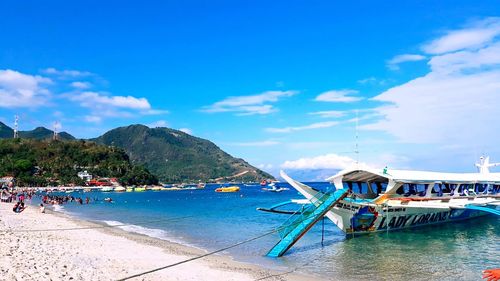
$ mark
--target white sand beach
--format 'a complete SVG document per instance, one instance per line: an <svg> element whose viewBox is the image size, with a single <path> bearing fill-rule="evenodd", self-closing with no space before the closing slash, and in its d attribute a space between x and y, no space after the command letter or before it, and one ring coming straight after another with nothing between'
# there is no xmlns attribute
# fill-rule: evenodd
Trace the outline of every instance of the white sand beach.
<svg viewBox="0 0 500 281"><path fill-rule="evenodd" d="M205 253L200 250L169 242L127 232L113 228L100 228L57 231L27 231L37 229L60 229L90 227L99 225L71 218L65 215L49 211L43 215L37 208L31 206L21 213L12 212L12 203L0 203L0 280L116 280L184 260ZM298 280L307 280L311 278L294 274L284 274L267 270L251 265L234 261L228 256L212 256L135 278L130 280Z"/></svg>

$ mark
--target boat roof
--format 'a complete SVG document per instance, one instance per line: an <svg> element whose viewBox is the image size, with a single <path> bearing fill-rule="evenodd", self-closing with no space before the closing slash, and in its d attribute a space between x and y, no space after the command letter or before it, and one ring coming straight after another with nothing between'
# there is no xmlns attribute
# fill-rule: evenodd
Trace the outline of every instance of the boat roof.
<svg viewBox="0 0 500 281"><path fill-rule="evenodd" d="M332 182L337 178L341 177L343 181L380 181L391 180L402 183L427 183L431 182L454 183L500 183L500 173L448 173L427 171L407 170L377 169L364 166L355 166L341 171L326 180Z"/></svg>

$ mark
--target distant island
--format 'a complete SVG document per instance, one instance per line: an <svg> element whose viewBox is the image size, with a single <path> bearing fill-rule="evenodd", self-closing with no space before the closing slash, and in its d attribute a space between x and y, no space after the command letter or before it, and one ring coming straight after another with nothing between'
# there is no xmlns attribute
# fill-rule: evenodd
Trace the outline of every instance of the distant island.
<svg viewBox="0 0 500 281"><path fill-rule="evenodd" d="M192 136L181 131L167 128L152 128L142 125L132 125L111 130L99 137L87 140L79 140L66 132L59 133L56 141L52 140L54 132L43 127L39 127L31 131L19 131L19 139L13 139L13 129L0 122L0 176L12 175L18 179L18 183L29 185L45 185L50 183L67 184L82 184L82 180L76 174L85 170L97 177L115 177L124 185L143 184L156 184L160 181L168 183L193 182L223 182L228 181L253 182L275 178L271 175L252 166L242 159L232 157L210 141Z"/></svg>

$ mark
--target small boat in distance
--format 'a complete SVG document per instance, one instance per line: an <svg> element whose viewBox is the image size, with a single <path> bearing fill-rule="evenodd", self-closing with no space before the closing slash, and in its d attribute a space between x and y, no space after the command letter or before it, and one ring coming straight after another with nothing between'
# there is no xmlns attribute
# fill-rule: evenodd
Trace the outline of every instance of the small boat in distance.
<svg viewBox="0 0 500 281"><path fill-rule="evenodd" d="M111 186L105 186L101 188L101 191L104 192L109 192L114 191L114 188Z"/></svg>
<svg viewBox="0 0 500 281"><path fill-rule="evenodd" d="M126 188L122 186L116 186L115 188L114 186L114 191L117 192L125 192L126 190Z"/></svg>
<svg viewBox="0 0 500 281"><path fill-rule="evenodd" d="M238 192L240 191L240 187L236 186L231 186L227 187L220 187L216 189L215 188L215 192L224 192L222 193L231 192Z"/></svg>
<svg viewBox="0 0 500 281"><path fill-rule="evenodd" d="M274 192L280 192L284 191L289 190L289 188L279 187L276 184L276 182L273 182L269 184L267 188L262 188L263 191Z"/></svg>

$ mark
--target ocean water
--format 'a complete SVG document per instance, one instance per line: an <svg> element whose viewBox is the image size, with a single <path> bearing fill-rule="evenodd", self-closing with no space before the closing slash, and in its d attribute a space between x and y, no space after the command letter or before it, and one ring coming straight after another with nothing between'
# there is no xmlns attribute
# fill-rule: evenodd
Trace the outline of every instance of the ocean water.
<svg viewBox="0 0 500 281"><path fill-rule="evenodd" d="M331 280L480 280L482 270L489 268L500 268L500 218L488 216L479 219L387 233L372 234L349 239L329 220L321 221L281 258L269 258L264 255L280 239L276 233L224 252L237 260L257 264L267 268L285 271L294 271ZM259 186L242 186L239 193L217 193L213 190L220 185L207 185L205 190L196 190L122 193L106 192L73 193L74 196L87 197L99 200L88 205L69 203L59 210L87 220L103 222L110 225L129 224L119 227L125 230L143 234L208 250L216 250L267 232L281 225L290 215L265 213L256 210L257 207L269 207L282 201L303 198L293 189L279 193L264 192ZM332 188L328 183L309 183L314 187L321 189ZM101 200L110 196L114 202L110 203Z"/></svg>

